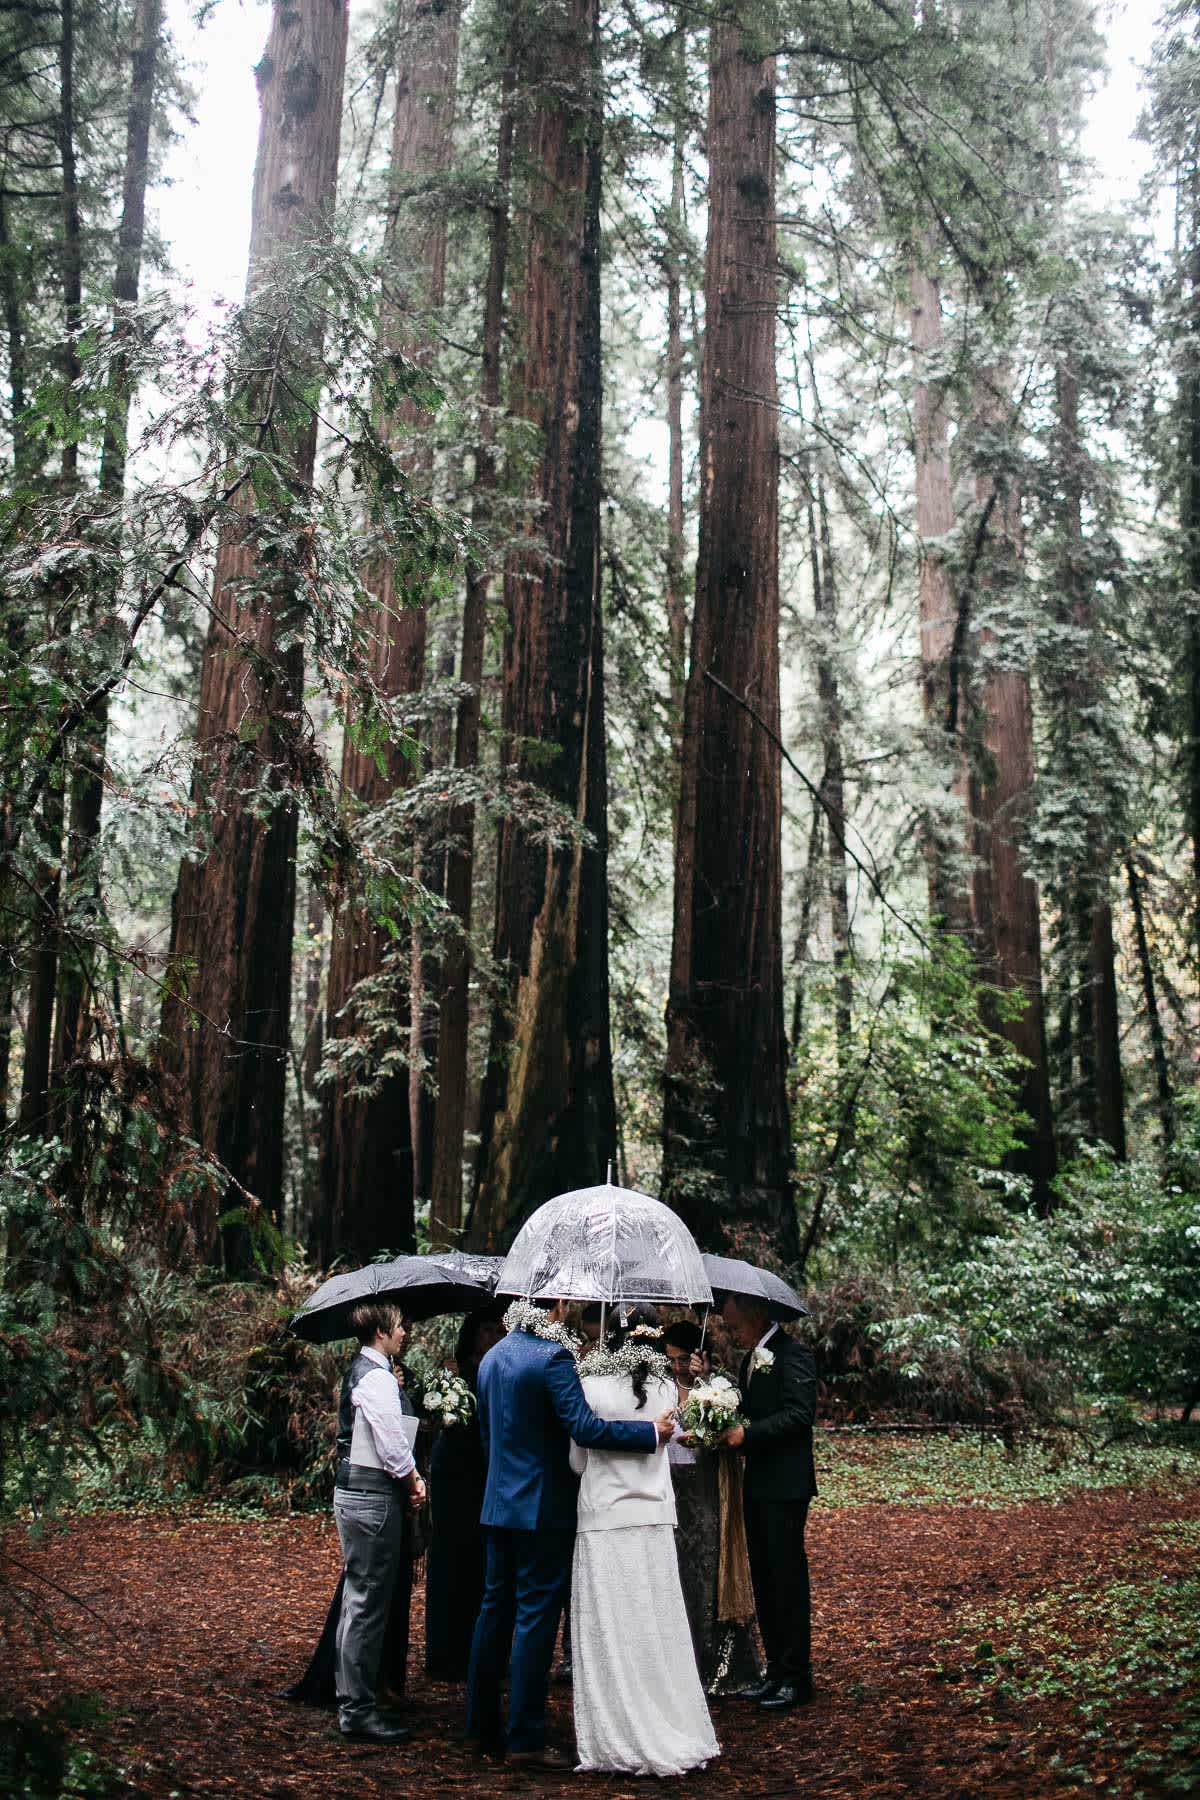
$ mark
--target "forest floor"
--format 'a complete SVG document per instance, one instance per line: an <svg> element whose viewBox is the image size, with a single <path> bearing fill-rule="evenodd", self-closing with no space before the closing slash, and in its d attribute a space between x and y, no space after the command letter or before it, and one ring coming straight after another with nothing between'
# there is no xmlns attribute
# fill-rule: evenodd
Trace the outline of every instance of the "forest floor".
<svg viewBox="0 0 1200 1800"><path fill-rule="evenodd" d="M722 1761L680 1783L574 1776L556 1782L473 1760L462 1743L462 1690L413 1678L413 1742L396 1750L342 1744L329 1716L275 1697L306 1661L339 1569L335 1534L328 1517L249 1518L192 1509L79 1516L35 1542L12 1542L25 1584L57 1627L36 1647L0 1644L0 1688L8 1708L47 1709L65 1693L91 1691L104 1711L87 1731L89 1784L109 1770L114 1792L157 1797L235 1795L251 1800L373 1800L374 1796L578 1793L606 1800L647 1795L807 1797L1031 1800L1086 1791L1133 1796L1200 1792L1200 1457L1148 1451L1082 1469L1043 1451L1012 1459L964 1440L927 1445L880 1439L824 1452L826 1496L809 1518L818 1696L811 1708L770 1720L733 1698L714 1704ZM553 1727L560 1742L571 1742L570 1690L554 1689ZM417 1594L413 1662L419 1671L422 1632Z"/></svg>

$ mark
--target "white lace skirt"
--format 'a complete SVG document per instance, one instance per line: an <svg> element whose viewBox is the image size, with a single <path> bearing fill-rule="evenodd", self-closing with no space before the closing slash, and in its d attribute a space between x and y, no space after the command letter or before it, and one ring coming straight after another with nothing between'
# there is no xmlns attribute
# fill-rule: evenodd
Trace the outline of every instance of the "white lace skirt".
<svg viewBox="0 0 1200 1800"><path fill-rule="evenodd" d="M720 1754L699 1677L680 1584L672 1526L654 1525L578 1533L574 1554L571 1617L574 1713L580 1770L675 1776L705 1764Z"/></svg>

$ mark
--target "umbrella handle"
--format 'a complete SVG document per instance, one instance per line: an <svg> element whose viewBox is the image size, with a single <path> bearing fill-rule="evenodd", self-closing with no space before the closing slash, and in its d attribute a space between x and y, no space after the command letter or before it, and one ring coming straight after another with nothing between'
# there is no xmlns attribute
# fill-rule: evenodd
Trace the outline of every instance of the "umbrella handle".
<svg viewBox="0 0 1200 1800"><path fill-rule="evenodd" d="M700 1346L700 1351L703 1353L708 1323L711 1309L706 1305L704 1309L702 1324Z"/></svg>

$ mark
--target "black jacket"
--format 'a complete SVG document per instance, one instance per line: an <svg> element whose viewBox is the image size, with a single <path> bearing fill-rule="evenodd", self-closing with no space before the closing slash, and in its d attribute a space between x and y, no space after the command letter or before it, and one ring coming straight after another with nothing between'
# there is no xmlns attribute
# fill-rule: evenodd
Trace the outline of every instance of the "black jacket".
<svg viewBox="0 0 1200 1800"><path fill-rule="evenodd" d="M816 1403L816 1366L812 1353L777 1327L765 1346L774 1358L773 1366L750 1374L751 1352L742 1361L739 1382L743 1397L743 1411L749 1422L745 1428L745 1492L747 1499L801 1501L817 1495L813 1449L813 1427Z"/></svg>

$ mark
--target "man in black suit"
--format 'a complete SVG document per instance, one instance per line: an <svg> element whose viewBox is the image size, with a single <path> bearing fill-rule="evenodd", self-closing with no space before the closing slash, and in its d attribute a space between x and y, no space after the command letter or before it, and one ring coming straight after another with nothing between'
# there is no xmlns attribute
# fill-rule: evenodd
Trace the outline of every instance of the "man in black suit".
<svg viewBox="0 0 1200 1800"><path fill-rule="evenodd" d="M766 1682L753 1695L764 1710L775 1712L806 1704L812 1699L810 1591L804 1532L810 1500L817 1494L812 1440L816 1395L816 1366L811 1352L777 1327L765 1302L730 1294L722 1305L722 1316L735 1343L744 1351L739 1380L747 1423L729 1428L719 1441L744 1452L746 1458L743 1503L751 1573L758 1619L768 1659Z"/></svg>

